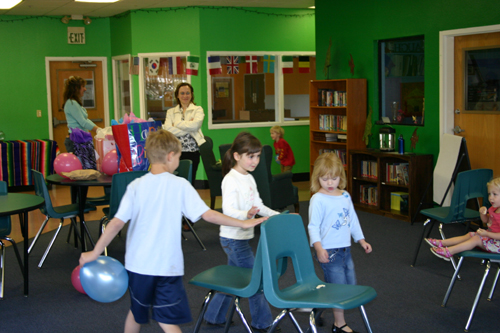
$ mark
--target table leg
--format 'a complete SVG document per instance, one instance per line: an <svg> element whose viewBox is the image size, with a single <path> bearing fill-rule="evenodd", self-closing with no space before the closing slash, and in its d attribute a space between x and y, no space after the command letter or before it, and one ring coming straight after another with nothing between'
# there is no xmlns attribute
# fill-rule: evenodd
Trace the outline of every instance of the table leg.
<svg viewBox="0 0 500 333"><path fill-rule="evenodd" d="M79 186L78 189L79 198L78 202L79 206L79 214L81 233L82 248L82 252L86 252L87 250L85 236L86 234L93 247L95 244L86 225L84 216L85 206L88 190L88 186Z"/></svg>
<svg viewBox="0 0 500 333"><path fill-rule="evenodd" d="M28 251L29 247L29 243L28 230L29 226L28 219L28 212L23 212L25 213L19 214L19 218L24 241L24 260L23 264L24 292L24 296L27 297L29 293L29 265L28 261L29 255Z"/></svg>

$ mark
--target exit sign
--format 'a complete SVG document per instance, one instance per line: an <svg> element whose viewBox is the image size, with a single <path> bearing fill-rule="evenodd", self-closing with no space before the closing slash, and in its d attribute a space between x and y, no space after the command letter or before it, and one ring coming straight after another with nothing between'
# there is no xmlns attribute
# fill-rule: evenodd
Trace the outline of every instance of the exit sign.
<svg viewBox="0 0 500 333"><path fill-rule="evenodd" d="M83 27L68 27L68 44L85 44L85 28Z"/></svg>

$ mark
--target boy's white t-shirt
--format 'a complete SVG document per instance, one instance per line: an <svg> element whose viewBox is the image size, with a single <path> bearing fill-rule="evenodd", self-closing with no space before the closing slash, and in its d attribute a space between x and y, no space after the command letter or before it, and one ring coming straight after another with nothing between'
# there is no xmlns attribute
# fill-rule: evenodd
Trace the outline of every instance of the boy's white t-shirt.
<svg viewBox="0 0 500 333"><path fill-rule="evenodd" d="M222 212L226 215L241 220L247 220L247 212L255 205L259 210L258 214L261 216L271 216L279 213L265 206L260 198L255 180L251 174L244 175L232 168L224 178L221 185L222 191ZM219 236L227 238L241 240L252 239L254 236L254 228L243 229L239 227L225 226L221 226Z"/></svg>
<svg viewBox="0 0 500 333"><path fill-rule="evenodd" d="M209 208L199 196L197 192L186 179L165 172L160 174L149 173L135 180L128 185L126 192L122 199L115 217L125 222L130 221L127 233L125 260L125 268L129 271L144 275L163 276L184 276L184 263L181 242L182 225L181 220L183 215L195 223Z"/></svg>

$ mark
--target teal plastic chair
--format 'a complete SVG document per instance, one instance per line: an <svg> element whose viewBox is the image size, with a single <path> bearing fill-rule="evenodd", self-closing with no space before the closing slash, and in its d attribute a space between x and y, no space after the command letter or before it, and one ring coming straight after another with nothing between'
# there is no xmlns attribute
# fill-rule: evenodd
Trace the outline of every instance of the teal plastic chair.
<svg viewBox="0 0 500 333"><path fill-rule="evenodd" d="M221 164L217 164L213 150L213 142L211 138L205 135L206 142L202 144L199 148L201 157L205 171L206 172L209 186L211 200L210 205L211 209L215 209L215 202L217 196L222 196L221 188L222 176L222 169Z"/></svg>
<svg viewBox="0 0 500 333"><path fill-rule="evenodd" d="M1 249L0 256L0 293L0 299L3 299L4 295L5 261L5 245L2 241L9 241L12 245L14 249L18 262L22 275L23 273L23 265L16 243L12 238L8 237L11 232L11 220L10 216L4 216L0 218L0 245ZM0 181L0 195L7 195L7 183L4 181Z"/></svg>
<svg viewBox="0 0 500 333"><path fill-rule="evenodd" d="M60 219L59 225L55 232L55 233L40 261L37 268L41 268L55 241L63 225L64 219L69 218L74 228L75 236L75 247L77 247L77 238L82 241L81 235L79 235L76 223L76 217L79 213L79 207L78 203L54 207L51 200L43 175L39 172L35 170L32 170L32 174L34 182L35 194L45 199L44 205L39 209L46 217L31 244L27 253L31 253L39 237L42 233L47 223L50 218L56 218ZM86 205L84 212L86 213L94 209L92 206ZM85 225L85 229L90 238L90 233Z"/></svg>
<svg viewBox="0 0 500 333"><path fill-rule="evenodd" d="M131 171L129 172L117 173L112 176L111 190L109 207L103 208L104 217L100 220L99 237L104 231L108 222L112 219L117 212L122 198L126 191L128 185L134 180L143 176L149 172L147 171ZM107 247L104 251L105 256L107 256Z"/></svg>
<svg viewBox="0 0 500 333"><path fill-rule="evenodd" d="M419 211L428 218L424 223L424 227L416 249L412 265L414 266L423 240L426 233L426 227L430 222L430 226L425 237L428 238L433 227L436 221L440 223L439 230L442 239L446 239L442 228L445 224L458 223L466 223L465 233L468 231L471 221L480 221L480 216L478 210L470 209L466 207L469 200L482 198L483 204L487 207L491 206L488 199L488 192L486 184L493 178L493 172L491 169L477 169L460 172L457 176L450 206L430 208ZM450 261L456 271L456 266L453 256Z"/></svg>
<svg viewBox="0 0 500 333"><path fill-rule="evenodd" d="M178 168L174 171L178 174L176 175L185 179L190 183L191 183L192 175L192 161L190 160L181 160L180 159ZM184 221L201 247L204 252L206 248L201 240L197 234L192 224L183 216ZM187 239L183 234L183 239L187 241Z"/></svg>
<svg viewBox="0 0 500 333"><path fill-rule="evenodd" d="M309 324L312 332L316 332L315 321L315 316L318 309L336 308L345 310L359 308L368 332L372 332L363 306L373 300L377 295L373 287L358 285L333 284L321 281L316 275L308 240L302 219L299 215L289 215L279 214L271 217L261 225L261 236L263 272L263 286L265 297L272 306L283 310L274 321L268 332L273 332L285 315L289 315L298 332L302 332L291 311L300 308L312 308L309 318ZM296 283L280 290L278 272L275 268L276 261L290 258L293 265Z"/></svg>
<svg viewBox="0 0 500 333"><path fill-rule="evenodd" d="M477 258L486 261L486 268L475 298L473 304L472 308L465 327L465 332L468 332L480 298L487 278L491 267L492 263L496 263L498 267L497 271L491 290L487 299L489 301L491 300L500 274L500 254L489 253L481 250L471 250L455 254L460 257L459 262L446 293L442 303L442 307L446 307L447 302L450 296L455 283L459 275L459 272L463 264L464 258Z"/></svg>

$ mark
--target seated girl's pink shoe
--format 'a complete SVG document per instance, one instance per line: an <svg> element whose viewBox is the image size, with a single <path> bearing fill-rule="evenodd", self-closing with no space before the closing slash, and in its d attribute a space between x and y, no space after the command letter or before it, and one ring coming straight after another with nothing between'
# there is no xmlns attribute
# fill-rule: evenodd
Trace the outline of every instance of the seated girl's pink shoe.
<svg viewBox="0 0 500 333"><path fill-rule="evenodd" d="M442 259L448 261L450 261L450 259L453 255L449 252L448 247L434 247L430 249L433 254Z"/></svg>
<svg viewBox="0 0 500 333"><path fill-rule="evenodd" d="M424 239L427 243L433 247L443 247L442 242L441 240L430 238L424 238Z"/></svg>

